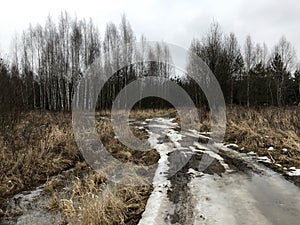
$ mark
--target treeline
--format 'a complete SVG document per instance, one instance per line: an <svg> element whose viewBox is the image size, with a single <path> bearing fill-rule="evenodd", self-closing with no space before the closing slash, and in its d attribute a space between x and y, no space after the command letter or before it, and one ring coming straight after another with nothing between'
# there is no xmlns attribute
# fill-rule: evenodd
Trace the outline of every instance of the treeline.
<svg viewBox="0 0 300 225"><path fill-rule="evenodd" d="M285 105L296 104L300 102L300 68L297 62L296 53L290 42L283 36L270 51L265 43L253 43L250 35L248 35L243 47L240 46L234 33L231 33L227 36L223 34L218 24L214 23L205 37L200 40L194 38L189 49L205 61L217 78L223 91L226 103L251 106L268 105L272 105L281 106ZM191 93L191 95L195 94L194 99L198 99L206 102L201 91L196 92ZM194 90L197 88L193 82L188 82L188 86L187 90ZM191 60L188 72L193 73L196 67Z"/></svg>
<svg viewBox="0 0 300 225"><path fill-rule="evenodd" d="M78 81L85 73L86 69L97 59L103 59L96 62L100 64L100 73L105 74L109 74L116 71L113 77L109 81L99 98L98 108L109 108L113 99L122 88L129 82L140 76L154 75L167 77L171 70L170 65L151 62L146 62L135 65L131 65L134 57L138 57L141 62L146 54L158 61L162 58L168 58L168 49L163 44L157 44L153 49L146 45L146 40L143 35L140 41L145 44L145 49L141 52L134 49L133 44L136 40L135 34L125 16L123 16L119 27L112 23L107 24L105 33L102 39L98 29L94 24L92 20L88 21L70 17L67 13L62 13L57 23L49 16L44 26L38 25L34 27L30 25L28 29L22 33L21 38L15 38L13 44L12 58L6 61L1 60L0 90L1 88L1 106L16 107L23 109L44 109L58 111L70 111L72 100ZM94 91L90 89L91 84L86 83L83 95L87 98L91 98L95 95ZM92 82L101 82L102 77L95 77ZM130 65L117 71L124 62Z"/></svg>
<svg viewBox="0 0 300 225"><path fill-rule="evenodd" d="M102 74L114 74L105 85L99 96L92 88L92 83L85 83L81 95L87 99L98 98L97 109L109 109L114 99L121 89L130 82L140 77L153 76L171 79L184 87L197 105L206 104L205 96L194 81L183 76L174 76L175 72L174 68L163 61L172 61L169 50L164 43L149 47L146 43L146 38L143 36L138 40L125 16L122 16L121 22L118 26L108 22L103 38L92 20L88 21L70 17L67 13L62 13L56 22L49 16L44 26L38 25L29 27L20 37L13 40L13 48L9 59L0 59L0 106L2 111L10 108L29 109L44 109L56 111L71 111L72 99L78 82L95 59L103 59L97 62ZM191 44L190 50L203 59L217 77L224 94L226 103L252 106L263 105L274 105L281 106L300 102L300 68L297 68L296 55L292 46L283 36L270 52L265 44L254 44L249 35L242 48L238 43L237 39L233 33L227 36L223 34L218 24L212 24L210 29L206 36L201 39L194 39ZM138 107L166 107L165 101L149 98L140 101ZM192 73L197 72L197 66L190 60L187 72ZM141 41L143 48L135 49L132 43L136 41ZM94 76L92 82L101 82L105 78ZM84 107L90 107L90 102L85 100ZM131 64L138 59L141 63ZM149 57L154 61L144 61ZM143 91L143 85L138 91ZM169 87L164 86L167 92ZM120 69L126 63L127 66Z"/></svg>

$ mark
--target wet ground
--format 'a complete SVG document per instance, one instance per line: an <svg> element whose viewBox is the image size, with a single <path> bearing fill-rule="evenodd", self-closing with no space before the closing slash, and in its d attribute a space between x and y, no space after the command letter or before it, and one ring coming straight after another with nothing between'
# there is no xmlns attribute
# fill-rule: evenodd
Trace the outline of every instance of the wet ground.
<svg viewBox="0 0 300 225"><path fill-rule="evenodd" d="M148 201L147 206L139 225L164 224L228 224L232 225L247 224L252 225L283 224L298 225L300 220L300 189L281 175L264 166L268 159L259 157L252 153L248 154L240 153L237 145L214 144L214 150L205 147L204 134L193 131L186 131L180 134L176 125L170 120L152 120L151 124L156 124L157 130L149 132L159 140L161 135L170 137L163 143L152 141L152 146L163 150L161 145L174 146L167 150L165 161L158 162L166 166L168 171L161 171L154 180L154 190ZM171 177L167 176L174 173L174 166L178 165L178 161L184 161L184 157L188 158L186 165ZM202 157L211 158L209 166L203 170ZM191 145L190 137L196 137L200 138ZM165 156L164 152L159 151L160 155Z"/></svg>
<svg viewBox="0 0 300 225"><path fill-rule="evenodd" d="M70 169L48 179L46 183L37 187L32 190L26 191L7 198L2 200L1 204L4 205L8 214L0 219L0 224L7 225L47 225L60 224L65 220L61 216L58 210L56 210L53 207L54 202L53 193L57 194L57 197L61 199L66 198L72 190L73 182L76 177L80 177L82 178L87 175L87 171L83 170L79 171L75 169ZM50 188L52 183L54 185L54 189Z"/></svg>
<svg viewBox="0 0 300 225"><path fill-rule="evenodd" d="M213 224L248 224L254 225L280 224L298 225L300 220L300 188L284 178L298 178L295 173L282 175L266 167L265 163L270 163L268 158L259 157L254 153L248 154L242 153L237 145L225 145L221 143L216 143L208 148L206 144L209 139L209 133L201 133L194 130L188 130L181 132L177 124L171 119L157 118L144 121L132 121L139 129L143 129L148 133L150 145L158 151L160 155L158 166L153 181L154 189L148 200L146 208L139 223L147 225L180 224L188 225ZM12 215L0 219L0 224L57 224L61 220L59 212L48 209L52 196L45 186L41 185L33 190L21 193L4 200ZM50 179L61 184L61 194L67 192L70 188L70 183L66 182L66 177L75 176L72 169ZM209 162L207 166L204 162Z"/></svg>

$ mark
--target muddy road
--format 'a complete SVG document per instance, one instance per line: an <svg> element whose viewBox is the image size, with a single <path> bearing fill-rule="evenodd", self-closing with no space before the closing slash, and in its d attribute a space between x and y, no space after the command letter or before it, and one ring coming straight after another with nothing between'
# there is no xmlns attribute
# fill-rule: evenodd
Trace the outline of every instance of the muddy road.
<svg viewBox="0 0 300 225"><path fill-rule="evenodd" d="M271 224L286 225L300 225L300 188L284 178L289 178L287 174L283 175L276 173L264 165L272 161L266 157L259 157L254 153L241 153L238 146L234 145L215 144L210 149L206 144L209 139L209 133L201 133L194 130L188 130L180 132L180 129L173 119L161 118L143 120L130 122L139 129L144 130L149 134L148 140L151 146L158 151L160 157L153 181L154 189L147 202L146 208L138 225L163 225L167 224L198 225L206 224L239 225L267 225ZM62 218L59 212L46 210L53 197L45 190L46 186L42 185L33 190L20 193L6 200L9 208L14 216L0 220L0 224L59 224ZM72 183L67 182L69 177L78 177L72 169L50 179L62 184L61 195L71 190ZM289 172L290 175L297 174ZM205 162L209 162L206 166Z"/></svg>
<svg viewBox="0 0 300 225"><path fill-rule="evenodd" d="M154 119L148 121L149 143L160 152L161 157L157 171L153 181L154 189L147 203L146 209L138 225L188 224L203 225L217 224L234 225L246 224L253 225L281 224L298 225L300 220L300 188L288 181L281 175L263 165L270 160L265 157L259 157L252 153L248 154L237 152L238 146L234 145L214 144L213 150L205 146L205 139L207 134L199 133L193 130L180 133L176 124L169 119ZM178 161L183 161L188 157L187 163L177 173L173 174ZM210 164L205 170L200 162L203 157L209 157ZM198 141L191 144L190 137L197 137Z"/></svg>

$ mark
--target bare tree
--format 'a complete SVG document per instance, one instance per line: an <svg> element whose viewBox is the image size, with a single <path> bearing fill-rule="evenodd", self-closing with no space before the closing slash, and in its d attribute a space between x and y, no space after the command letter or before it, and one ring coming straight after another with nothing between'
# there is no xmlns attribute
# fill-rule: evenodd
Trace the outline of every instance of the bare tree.
<svg viewBox="0 0 300 225"><path fill-rule="evenodd" d="M291 71L294 69L295 65L296 54L294 49L291 44L285 37L281 37L278 43L278 44L275 45L273 53L274 54L273 58L271 62L272 75L274 80L276 84L277 94L277 102L278 106L282 106L284 103L285 99L284 95L287 82L289 79L291 75L289 71Z"/></svg>
<svg viewBox="0 0 300 225"><path fill-rule="evenodd" d="M226 56L228 64L228 70L230 82L230 103L232 106L233 102L234 82L240 74L241 75L243 68L243 61L242 57L236 36L232 33L230 33L229 38L228 36L225 40L225 48Z"/></svg>
<svg viewBox="0 0 300 225"><path fill-rule="evenodd" d="M291 43L283 36L282 36L277 44L275 45L274 50L274 55L277 54L279 54L283 62L284 66L288 71L292 71L295 67L296 53L294 48L293 48Z"/></svg>
<svg viewBox="0 0 300 225"><path fill-rule="evenodd" d="M250 35L247 35L245 43L244 48L246 72L247 80L247 92L246 90L247 105L249 108L250 104L250 71L253 67L255 63L255 53L254 53L252 40Z"/></svg>

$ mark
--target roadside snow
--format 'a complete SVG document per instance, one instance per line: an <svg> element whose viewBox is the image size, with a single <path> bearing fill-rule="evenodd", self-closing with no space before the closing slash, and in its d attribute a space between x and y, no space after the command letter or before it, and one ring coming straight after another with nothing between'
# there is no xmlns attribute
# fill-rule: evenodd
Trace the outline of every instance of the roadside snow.
<svg viewBox="0 0 300 225"><path fill-rule="evenodd" d="M260 162L271 163L271 159L270 159L266 156L262 156L264 157L257 157L258 161Z"/></svg>
<svg viewBox="0 0 300 225"><path fill-rule="evenodd" d="M202 148L205 146L203 146L199 143L198 142L194 142L194 145L199 149L197 149L193 151L198 151L209 155L211 157L216 159L220 161L224 161L224 160L220 155L213 151L207 148L208 147Z"/></svg>
<svg viewBox="0 0 300 225"><path fill-rule="evenodd" d="M231 148L238 148L240 147L236 144L231 143L231 144L226 145L226 147Z"/></svg>
<svg viewBox="0 0 300 225"><path fill-rule="evenodd" d="M169 200L167 196L167 192L171 185L165 173L168 171L169 167L168 157L168 153L172 152L181 146L179 142L183 136L176 131L172 129L178 125L172 122L174 119L168 119L158 118L156 119L152 119L146 120L151 123L149 125L150 131L148 131L149 136L148 141L152 148L156 149L160 156L157 169L154 177L152 182L154 189L149 198L147 202L146 208L138 225L157 225L164 224L164 220L168 214L172 213L172 204ZM168 136L173 144L173 146L168 143L159 143L159 138L165 135Z"/></svg>
<svg viewBox="0 0 300 225"><path fill-rule="evenodd" d="M204 174L205 173L201 172L195 170L191 168L190 167L187 173L187 174L195 176L203 176Z"/></svg>
<svg viewBox="0 0 300 225"><path fill-rule="evenodd" d="M300 169L296 169L295 167L291 167L290 170L293 170L287 173L289 176L300 176Z"/></svg>
<svg viewBox="0 0 300 225"><path fill-rule="evenodd" d="M206 146L198 142L194 142L194 146L198 149L201 150L209 150ZM202 152L204 151L200 151Z"/></svg>
<svg viewBox="0 0 300 225"><path fill-rule="evenodd" d="M252 151L250 152L248 152L247 155L252 156L257 156L257 154Z"/></svg>
<svg viewBox="0 0 300 225"><path fill-rule="evenodd" d="M206 135L209 135L213 133L209 132L200 132L196 130L192 129L185 131L182 133L187 136L198 138L206 140L210 140L211 138Z"/></svg>
<svg viewBox="0 0 300 225"><path fill-rule="evenodd" d="M169 169L168 162L168 158L167 153L173 150L165 144L158 144L158 139L161 135L149 132L149 138L148 140L152 148L154 148L159 152L160 158L158 162L158 166L153 179L153 185L154 189L149 198L147 202L146 208L138 225L151 225L149 224L157 225L162 223L162 220L168 211L168 207L171 203L169 201L167 197L167 191L170 186L170 181L166 178L165 173ZM159 215L165 215L160 217Z"/></svg>

